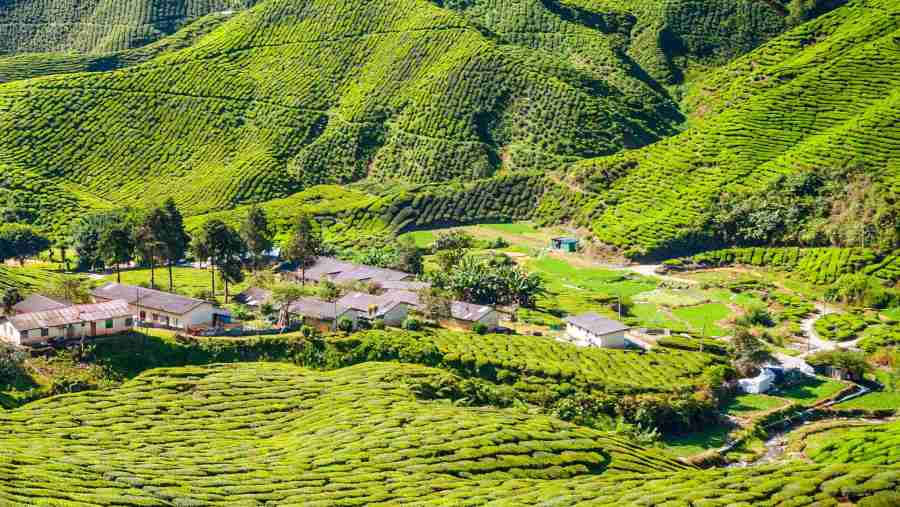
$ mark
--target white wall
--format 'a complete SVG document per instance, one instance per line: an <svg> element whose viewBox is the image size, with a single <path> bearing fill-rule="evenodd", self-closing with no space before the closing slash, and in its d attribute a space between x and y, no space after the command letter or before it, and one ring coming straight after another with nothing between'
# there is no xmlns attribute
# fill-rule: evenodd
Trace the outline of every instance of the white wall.
<svg viewBox="0 0 900 507"><path fill-rule="evenodd" d="M479 320L478 322L483 324L489 328L489 330L493 330L499 327L499 314L496 310L492 310Z"/></svg>
<svg viewBox="0 0 900 507"><path fill-rule="evenodd" d="M216 309L210 304L202 304L192 310L184 315L180 315L161 311L144 307L138 307L134 305L130 305L131 310L134 312L135 318L140 318L140 312L145 312L145 321L160 324L166 324L166 317L168 317L168 326L186 330L187 328L204 324L211 324L213 319L213 314L217 313Z"/></svg>
<svg viewBox="0 0 900 507"><path fill-rule="evenodd" d="M127 318L114 318L112 328L106 328L106 320L97 321L93 332L90 322L78 323L71 326L71 334L68 326L60 326L47 328L47 336L43 335L41 329L29 330L26 338L8 322L0 326L0 336L6 341L15 345L35 345L45 343L53 339L68 338L78 339L83 338L97 337L118 334L132 330L134 325L126 325Z"/></svg>
<svg viewBox="0 0 900 507"><path fill-rule="evenodd" d="M399 327L407 317L409 312L409 307L405 304L398 304L382 317L387 326L395 327Z"/></svg>
<svg viewBox="0 0 900 507"><path fill-rule="evenodd" d="M625 331L622 331L601 336L595 335L587 330L567 322L567 334L577 346L592 346L604 348L614 348L621 349L626 348Z"/></svg>

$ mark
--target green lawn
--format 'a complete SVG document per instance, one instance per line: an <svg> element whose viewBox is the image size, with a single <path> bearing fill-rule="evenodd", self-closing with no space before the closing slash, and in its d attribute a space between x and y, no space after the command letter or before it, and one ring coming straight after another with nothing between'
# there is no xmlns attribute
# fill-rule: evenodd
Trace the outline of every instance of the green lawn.
<svg viewBox="0 0 900 507"><path fill-rule="evenodd" d="M540 232L532 224L525 222L516 222L512 223L479 224L479 227L505 233L526 235L524 234L535 234Z"/></svg>
<svg viewBox="0 0 900 507"><path fill-rule="evenodd" d="M805 406L809 406L836 393L846 386L841 382L823 377L816 377L810 379L803 383L784 390L777 395L779 398L783 398L795 401Z"/></svg>
<svg viewBox="0 0 900 507"><path fill-rule="evenodd" d="M193 297L201 291L211 291L211 278L209 270L190 267L173 267L174 292ZM149 286L152 272L148 269L138 269L121 272L122 284L137 285L143 284ZM168 271L164 268L157 268L155 275L156 287L162 290L168 290ZM247 287L247 281L239 284L229 286L229 296L236 295ZM217 274L216 279L216 296L221 300L224 296L224 283ZM116 275L112 274L104 278L109 281L116 281Z"/></svg>
<svg viewBox="0 0 900 507"><path fill-rule="evenodd" d="M726 319L732 314L731 310L727 305L720 303L709 303L700 305L687 307L677 308L673 310L673 314L678 318L688 323L691 328L697 331L705 330L706 336L722 336L728 334L727 330L716 324L716 322Z"/></svg>
<svg viewBox="0 0 900 507"><path fill-rule="evenodd" d="M786 400L762 394L744 394L734 397L724 408L724 413L731 415L750 415L755 413L764 412L784 406L788 403Z"/></svg>
<svg viewBox="0 0 900 507"><path fill-rule="evenodd" d="M725 425L716 425L708 428L702 431L681 435L671 435L662 437L666 449L676 456L683 457L696 455L712 449L720 448L726 444L728 435L733 428Z"/></svg>
<svg viewBox="0 0 900 507"><path fill-rule="evenodd" d="M412 238L416 245L422 248L429 247L433 242L436 236L435 231L428 230L426 231L415 231L404 234L403 237L407 237Z"/></svg>

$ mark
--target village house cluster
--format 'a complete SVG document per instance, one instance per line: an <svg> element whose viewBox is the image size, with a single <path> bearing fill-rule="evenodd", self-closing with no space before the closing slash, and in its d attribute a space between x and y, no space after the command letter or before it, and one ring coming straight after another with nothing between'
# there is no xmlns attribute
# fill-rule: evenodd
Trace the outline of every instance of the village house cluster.
<svg viewBox="0 0 900 507"><path fill-rule="evenodd" d="M373 293L350 291L332 303L316 297L303 297L291 303L287 312L293 317L312 327L322 330L334 329L340 321L346 319L356 327L365 322L369 324L380 320L388 327L399 327L410 315L424 310L418 292L431 286L427 282L417 281L414 275L400 271L363 265L327 257L319 257L314 264L304 269L298 269L287 274L287 278L299 283L317 284L328 281L338 285L367 285L374 289ZM495 308L458 301L453 301L450 306L450 315L437 323L444 327L462 330L472 330L479 324L489 331L499 328L499 313ZM236 300L249 306L257 307L271 302L272 294L264 289L252 287L239 294Z"/></svg>

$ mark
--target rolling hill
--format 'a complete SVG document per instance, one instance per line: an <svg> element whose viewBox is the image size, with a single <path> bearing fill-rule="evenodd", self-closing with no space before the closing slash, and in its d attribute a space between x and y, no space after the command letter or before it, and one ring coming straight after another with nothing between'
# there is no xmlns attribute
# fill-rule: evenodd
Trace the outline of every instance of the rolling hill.
<svg viewBox="0 0 900 507"><path fill-rule="evenodd" d="M173 195L189 215L230 208L240 203L281 198L322 182L344 184L364 179L401 185L482 179L502 174L559 170L574 161L643 146L676 133L684 119L663 83L674 82L689 62L738 54L786 28L784 19L766 3L753 0L638 2L568 2L525 0L458 2L399 0L381 3L265 0L224 20L215 19L143 48L110 47L111 54L32 56L19 54L0 60L0 72L10 82L0 87L0 163L19 199L38 208L41 225L60 224L76 210L152 202ZM224 7L175 3L165 9L200 13ZM155 11L135 4L136 19Z"/></svg>
<svg viewBox="0 0 900 507"><path fill-rule="evenodd" d="M895 467L867 465L844 466L792 463L788 465L700 471L670 459L657 450L642 448L616 436L516 410L456 406L442 401L417 400L409 384L443 374L439 370L409 365L370 363L323 373L288 365L247 363L151 370L116 389L59 396L0 413L0 500L7 503L84 506L111 505L399 505L648 505L836 505L894 491L900 478Z"/></svg>
<svg viewBox="0 0 900 507"><path fill-rule="evenodd" d="M102 54L142 46L173 33L189 22L211 13L244 9L252 4L253 0L26 0L11 0L0 3L0 55L29 53L68 52Z"/></svg>
<svg viewBox="0 0 900 507"><path fill-rule="evenodd" d="M153 203L171 195L188 216L236 211L245 203L273 201L269 207L286 209L318 186L360 183L352 223L364 224L366 237L393 230L484 220L533 218L543 222L570 221L590 228L599 239L633 256L667 257L708 247L708 210L721 191L761 189L780 174L851 165L862 168L889 187L898 188L898 5L888 0L855 0L796 28L787 2L750 0L664 0L512 0L348 2L263 0L233 14L211 14L150 45L52 56L18 54L0 59L0 156L4 189L33 211L40 226L59 230L81 210ZM135 13L203 13L225 7L172 1L168 7L134 7ZM351 212L320 209L327 218Z"/></svg>
<svg viewBox="0 0 900 507"><path fill-rule="evenodd" d="M696 87L686 100L693 110L691 126L686 132L645 148L578 163L571 168L571 181L586 191L574 205L601 241L629 250L634 255L653 254L665 256L700 248L707 242L705 214L722 191L763 188L778 175L812 169L857 167L896 192L900 191L900 46L900 3L888 0L858 0L790 31L720 69Z"/></svg>

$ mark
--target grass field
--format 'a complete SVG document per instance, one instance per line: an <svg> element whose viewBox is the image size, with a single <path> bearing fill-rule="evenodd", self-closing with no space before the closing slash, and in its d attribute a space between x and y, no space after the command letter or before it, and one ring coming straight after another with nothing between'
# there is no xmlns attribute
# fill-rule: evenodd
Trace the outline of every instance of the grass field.
<svg viewBox="0 0 900 507"><path fill-rule="evenodd" d="M838 392L846 387L844 383L824 377L815 377L795 386L793 386L777 393L778 397L790 400L807 406L812 405Z"/></svg>
<svg viewBox="0 0 900 507"><path fill-rule="evenodd" d="M744 394L734 397L724 408L725 414L740 416L749 416L785 406L788 402L784 399L778 397L760 394Z"/></svg>
<svg viewBox="0 0 900 507"><path fill-rule="evenodd" d="M202 291L208 292L212 289L211 272L207 269L189 267L173 267L174 292L192 297ZM135 269L121 272L122 284L150 286L151 274L150 269ZM162 290L168 290L168 270L164 268L158 268L155 273L156 287ZM216 273L216 295L220 300L224 300L224 283L220 276ZM229 295L233 296L239 293L247 287L247 282L229 285ZM108 281L115 282L117 278L115 274L104 277Z"/></svg>

